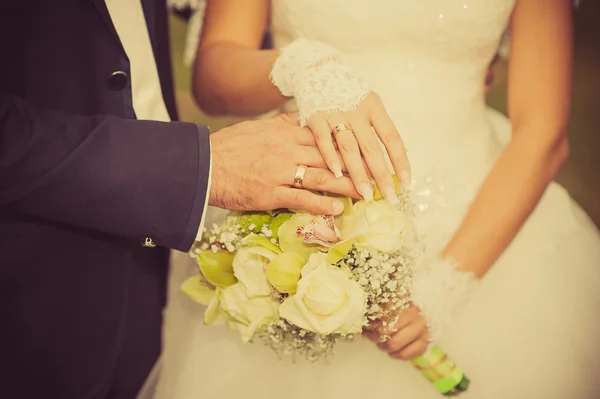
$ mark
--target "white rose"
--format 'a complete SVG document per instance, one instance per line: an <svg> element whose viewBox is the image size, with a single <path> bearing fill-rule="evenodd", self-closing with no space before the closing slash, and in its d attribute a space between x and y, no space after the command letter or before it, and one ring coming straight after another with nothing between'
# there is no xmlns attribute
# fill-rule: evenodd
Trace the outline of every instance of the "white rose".
<svg viewBox="0 0 600 399"><path fill-rule="evenodd" d="M402 212L398 210L387 200L381 200L379 201L360 201L354 204L352 211L348 215L341 218L340 229L342 240L347 240L360 237L364 243L373 248L382 252L391 253L399 250L402 246L401 234L408 225L406 215Z"/></svg>
<svg viewBox="0 0 600 399"><path fill-rule="evenodd" d="M258 247L245 247L238 250L233 260L233 272L238 281L243 284L249 297L260 296L268 296L272 292L266 276L266 269L271 260L276 254L266 248Z"/></svg>
<svg viewBox="0 0 600 399"><path fill-rule="evenodd" d="M298 327L321 334L342 333L348 334L361 333L364 317L366 311L365 294L357 283L352 279L350 274L337 267L328 265L324 262L309 273L303 275L302 279L298 282L296 294L287 298L281 305L279 309L280 316ZM314 263L310 261L312 269ZM312 260L316 259L313 254Z"/></svg>
<svg viewBox="0 0 600 399"><path fill-rule="evenodd" d="M310 255L309 260L303 267L301 271L301 276L306 277L315 270L326 261L327 255L328 254L320 252L318 253Z"/></svg>
<svg viewBox="0 0 600 399"><path fill-rule="evenodd" d="M253 297L249 297L244 286L240 283L220 290L219 305L232 319L229 324L231 328L237 329L240 333L243 342L249 342L256 331L265 325L278 318L278 313L279 301L267 296Z"/></svg>

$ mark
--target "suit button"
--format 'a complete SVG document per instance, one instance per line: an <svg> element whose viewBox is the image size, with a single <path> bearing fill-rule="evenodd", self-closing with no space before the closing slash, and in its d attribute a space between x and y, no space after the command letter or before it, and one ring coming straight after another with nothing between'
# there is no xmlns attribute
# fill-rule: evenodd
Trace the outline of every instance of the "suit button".
<svg viewBox="0 0 600 399"><path fill-rule="evenodd" d="M118 91L123 89L127 86L129 79L128 74L123 71L116 71L111 74L108 80L108 87L114 91Z"/></svg>
<svg viewBox="0 0 600 399"><path fill-rule="evenodd" d="M141 244L143 248L144 247L148 248L152 248L156 247L156 245L152 238L148 237L144 239Z"/></svg>

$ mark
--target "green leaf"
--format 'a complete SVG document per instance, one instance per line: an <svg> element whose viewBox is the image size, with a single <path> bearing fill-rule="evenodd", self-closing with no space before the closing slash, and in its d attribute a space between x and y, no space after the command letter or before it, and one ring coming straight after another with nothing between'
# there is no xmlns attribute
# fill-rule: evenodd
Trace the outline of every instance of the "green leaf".
<svg viewBox="0 0 600 399"><path fill-rule="evenodd" d="M279 291L283 293L291 294L295 293L297 284L300 279L302 267L306 264L302 257L294 253L289 252L275 256L267 268L266 275L269 283Z"/></svg>

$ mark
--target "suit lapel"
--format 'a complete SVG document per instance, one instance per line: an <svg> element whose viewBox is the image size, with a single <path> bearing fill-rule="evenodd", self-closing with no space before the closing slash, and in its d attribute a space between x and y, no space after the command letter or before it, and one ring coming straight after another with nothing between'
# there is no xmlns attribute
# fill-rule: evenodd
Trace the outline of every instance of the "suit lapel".
<svg viewBox="0 0 600 399"><path fill-rule="evenodd" d="M105 24L118 44L122 47L120 40L112 21L104 0L86 0L91 2L94 6L102 18ZM123 0L114 0L117 1L125 1Z"/></svg>

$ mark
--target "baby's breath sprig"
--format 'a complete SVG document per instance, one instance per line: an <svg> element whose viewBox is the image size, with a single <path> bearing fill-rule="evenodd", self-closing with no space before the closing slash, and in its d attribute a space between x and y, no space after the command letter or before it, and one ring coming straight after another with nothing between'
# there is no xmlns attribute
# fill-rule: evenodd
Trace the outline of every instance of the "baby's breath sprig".
<svg viewBox="0 0 600 399"><path fill-rule="evenodd" d="M354 339L355 335L334 334L324 335L308 331L291 324L283 319L278 319L264 328L258 335L265 343L269 347L274 351L279 358L290 357L295 361L304 358L311 362L316 362L325 360L333 354L333 349L338 341L348 341Z"/></svg>
<svg viewBox="0 0 600 399"><path fill-rule="evenodd" d="M367 312L365 316L365 328L374 321L378 321L391 332L395 332L394 328L400 312L408 307L410 303L410 295L409 288L412 283L413 268L417 258L418 254L411 249L405 248L390 254L363 247L353 246L347 255L341 260L337 262L337 266L351 270L354 277L365 293L366 297ZM380 340L385 341L391 337L383 335Z"/></svg>

